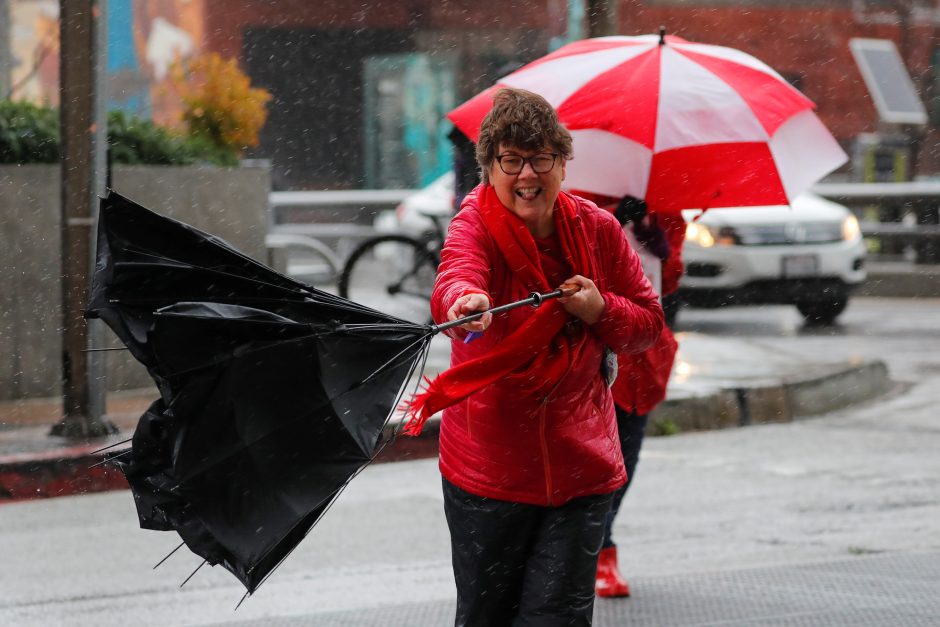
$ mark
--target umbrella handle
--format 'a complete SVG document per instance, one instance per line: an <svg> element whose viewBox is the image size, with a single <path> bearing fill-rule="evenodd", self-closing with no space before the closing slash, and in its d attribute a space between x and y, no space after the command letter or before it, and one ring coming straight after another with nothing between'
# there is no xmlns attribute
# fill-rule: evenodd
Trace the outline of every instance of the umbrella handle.
<svg viewBox="0 0 940 627"><path fill-rule="evenodd" d="M528 298L478 312L438 325L431 325L433 334L471 322L478 320L486 313L497 314L526 305L530 305L535 308L539 307L546 300L573 295L581 289L577 284L566 283L552 292L544 293L533 292Z"/></svg>

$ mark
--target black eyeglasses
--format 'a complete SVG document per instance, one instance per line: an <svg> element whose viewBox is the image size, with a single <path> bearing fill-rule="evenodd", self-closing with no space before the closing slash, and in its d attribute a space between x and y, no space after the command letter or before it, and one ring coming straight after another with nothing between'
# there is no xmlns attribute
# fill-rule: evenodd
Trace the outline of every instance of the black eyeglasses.
<svg viewBox="0 0 940 627"><path fill-rule="evenodd" d="M520 173L527 161L534 172L540 174L550 172L555 164L556 159L561 155L553 153L540 153L529 157L525 157L510 154L506 155L500 155L495 158L501 170L508 175L515 175Z"/></svg>

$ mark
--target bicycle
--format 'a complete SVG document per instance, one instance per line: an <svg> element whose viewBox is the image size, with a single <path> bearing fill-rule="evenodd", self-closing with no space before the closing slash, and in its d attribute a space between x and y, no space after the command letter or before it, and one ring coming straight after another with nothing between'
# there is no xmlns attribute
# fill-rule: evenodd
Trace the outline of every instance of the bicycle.
<svg viewBox="0 0 940 627"><path fill-rule="evenodd" d="M343 268L337 285L339 296L412 322L427 323L431 320L430 309L431 292L436 278L440 252L444 239L449 218L427 212L420 212L433 223L433 229L427 232L420 238L398 233L383 234L366 240L353 250Z"/></svg>

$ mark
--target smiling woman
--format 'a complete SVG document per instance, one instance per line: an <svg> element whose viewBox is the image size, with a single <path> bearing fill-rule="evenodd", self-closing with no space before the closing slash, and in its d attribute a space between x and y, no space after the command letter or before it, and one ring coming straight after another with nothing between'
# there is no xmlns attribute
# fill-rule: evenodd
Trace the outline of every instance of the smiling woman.
<svg viewBox="0 0 940 627"><path fill-rule="evenodd" d="M611 395L603 368L605 348L629 354L647 349L658 336L664 322L661 307L616 219L590 202L561 191L573 140L543 97L520 89L497 91L492 108L481 125L476 155L485 181L466 196L449 229L431 302L433 318L440 323L567 284L578 288L576 293L541 305L537 310L521 308L452 329L451 368L434 380L410 408L414 427L441 409L440 464L457 591L457 625L561 624L590 625L593 607L595 570L612 493L626 481Z"/></svg>
<svg viewBox="0 0 940 627"><path fill-rule="evenodd" d="M503 90L496 97L502 100L502 106L493 108L482 125L477 148L477 159L481 166L483 183L492 185L499 199L508 209L521 218L536 237L546 237L551 234L552 211L565 176L565 162L572 157L572 140L570 134L558 121L554 111L548 103L536 96L542 102L521 94L530 94L521 90Z"/></svg>

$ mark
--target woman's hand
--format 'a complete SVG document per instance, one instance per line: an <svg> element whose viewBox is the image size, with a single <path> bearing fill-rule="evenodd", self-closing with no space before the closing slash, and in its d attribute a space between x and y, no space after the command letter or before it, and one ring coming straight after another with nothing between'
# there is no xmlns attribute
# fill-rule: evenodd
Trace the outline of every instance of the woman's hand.
<svg viewBox="0 0 940 627"><path fill-rule="evenodd" d="M576 275L564 281L566 285L572 285L581 288L572 295L559 297L559 302L568 313L578 318L587 324L593 324L600 320L606 307L606 302L592 280L580 275Z"/></svg>
<svg viewBox="0 0 940 627"><path fill-rule="evenodd" d="M450 308L447 313L447 319L450 321L476 313L490 308L490 302L486 295L478 293L471 293L458 298ZM472 322L468 322L458 327L471 332L483 332L490 324L492 320L492 314L486 312L479 320Z"/></svg>

